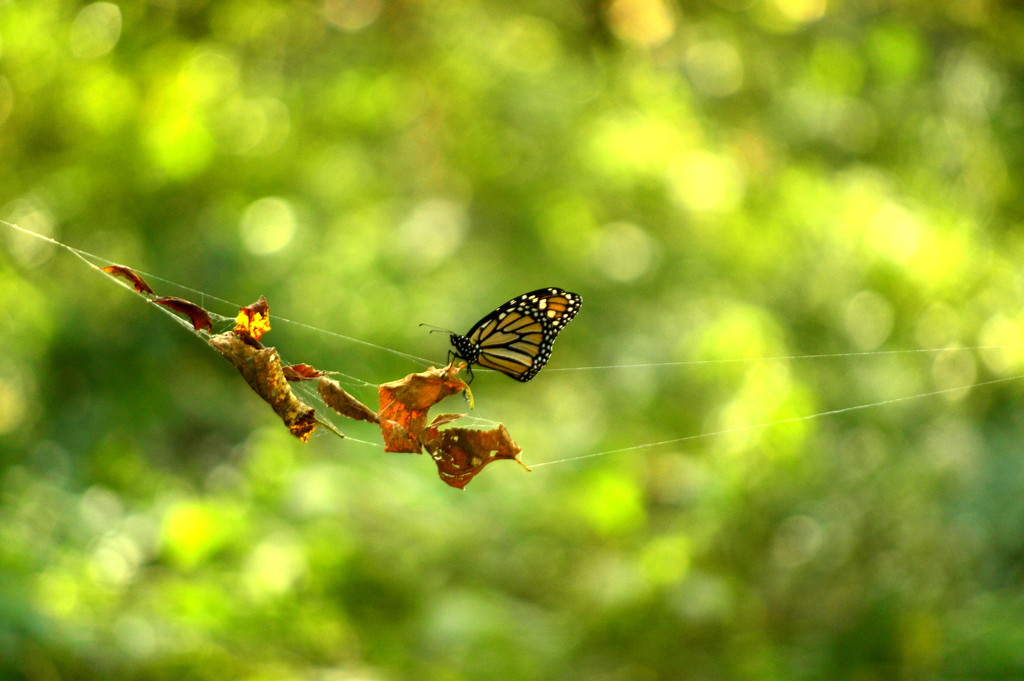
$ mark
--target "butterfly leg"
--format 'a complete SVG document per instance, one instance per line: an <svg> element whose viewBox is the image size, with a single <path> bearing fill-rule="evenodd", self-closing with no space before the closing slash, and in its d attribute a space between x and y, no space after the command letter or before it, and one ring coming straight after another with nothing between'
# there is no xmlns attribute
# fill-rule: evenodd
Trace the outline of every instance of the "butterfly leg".
<svg viewBox="0 0 1024 681"><path fill-rule="evenodd" d="M449 366L453 368L454 360L461 360L465 361L464 358L459 355L453 350L448 350L448 360ZM466 370L469 380L466 382L467 386L472 383L474 376L471 363L466 362Z"/></svg>
<svg viewBox="0 0 1024 681"><path fill-rule="evenodd" d="M474 375L472 371L471 364L467 363L466 368L468 376L468 380L466 382L466 386L462 392L463 396L468 404L471 411L474 407L474 401L470 387L470 385L474 379Z"/></svg>

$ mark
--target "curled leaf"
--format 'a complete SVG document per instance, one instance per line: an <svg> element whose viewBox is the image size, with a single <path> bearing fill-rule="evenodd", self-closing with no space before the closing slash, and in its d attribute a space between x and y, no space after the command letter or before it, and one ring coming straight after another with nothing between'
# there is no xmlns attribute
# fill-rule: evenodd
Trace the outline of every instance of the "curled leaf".
<svg viewBox="0 0 1024 681"><path fill-rule="evenodd" d="M424 372L409 375L399 380L379 385L380 409L378 419L387 452L421 453L422 449L419 437L426 425L427 412L430 407L447 397L465 389L467 385L446 368L437 369L432 368Z"/></svg>
<svg viewBox="0 0 1024 681"><path fill-rule="evenodd" d="M290 433L299 439L303 442L307 442L310 436L315 429L317 424L314 410L311 407L309 412L305 412L297 413L294 419L289 420L283 417ZM334 431L340 436L344 437L340 432Z"/></svg>
<svg viewBox="0 0 1024 681"><path fill-rule="evenodd" d="M464 428L452 428L441 430L435 427L428 428L422 437L422 443L436 462L440 478L448 485L462 489L487 465L499 459L512 459L529 470L518 458L521 449L512 438L504 425L500 424L493 429L484 431Z"/></svg>
<svg viewBox="0 0 1024 681"><path fill-rule="evenodd" d="M120 265L112 265L100 268L100 270L113 276L121 276L130 282L136 292L154 296L154 292L148 284L138 274L128 267Z"/></svg>
<svg viewBox="0 0 1024 681"><path fill-rule="evenodd" d="M233 330L236 335L250 337L257 342L263 334L271 330L269 315L269 306L265 297L261 296L259 300L248 306L241 308L236 319L236 324Z"/></svg>
<svg viewBox="0 0 1024 681"><path fill-rule="evenodd" d="M356 420L362 420L375 423L379 420L377 414L349 394L335 381L322 376L318 383L318 392L326 404L340 414Z"/></svg>
<svg viewBox="0 0 1024 681"><path fill-rule="evenodd" d="M269 347L256 348L244 341L233 333L221 333L210 338L210 344L236 367L250 386L263 400L267 402L282 419L290 432L305 443L316 426L315 410L302 402L294 395L282 369L280 359L276 350Z"/></svg>
<svg viewBox="0 0 1024 681"><path fill-rule="evenodd" d="M283 367L284 374L287 380L293 382L316 379L325 376L327 372L321 371L308 364L301 363L299 364L287 365Z"/></svg>
<svg viewBox="0 0 1024 681"><path fill-rule="evenodd" d="M209 332L212 332L212 322L208 314L203 308L191 302L181 298L173 297L162 297L152 299L152 302L169 308L177 312L184 314L189 317L195 330L205 329Z"/></svg>
<svg viewBox="0 0 1024 681"><path fill-rule="evenodd" d="M451 414L442 414L435 417L431 422L430 427L436 428L459 419L463 417L465 414L453 413Z"/></svg>

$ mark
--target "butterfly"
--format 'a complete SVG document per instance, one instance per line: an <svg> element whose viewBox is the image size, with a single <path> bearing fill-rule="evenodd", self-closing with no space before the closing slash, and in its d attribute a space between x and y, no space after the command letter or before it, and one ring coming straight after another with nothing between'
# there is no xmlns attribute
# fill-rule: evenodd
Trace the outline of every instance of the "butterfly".
<svg viewBox="0 0 1024 681"><path fill-rule="evenodd" d="M465 335L451 333L452 355L467 362L468 367L473 364L498 371L521 382L530 381L549 360L553 344L562 329L579 311L582 301L580 295L551 287L525 293L503 304L476 323Z"/></svg>

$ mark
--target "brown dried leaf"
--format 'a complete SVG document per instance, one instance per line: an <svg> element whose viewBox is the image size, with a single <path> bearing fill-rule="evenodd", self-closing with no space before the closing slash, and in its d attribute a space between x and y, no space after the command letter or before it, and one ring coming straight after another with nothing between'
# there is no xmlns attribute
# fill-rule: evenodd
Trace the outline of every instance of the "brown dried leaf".
<svg viewBox="0 0 1024 681"><path fill-rule="evenodd" d="M269 308L266 298L262 296L259 300L248 306L241 308L236 319L236 324L233 330L236 335L249 337L257 341L261 338L263 334L271 330L269 315Z"/></svg>
<svg viewBox="0 0 1024 681"><path fill-rule="evenodd" d="M377 414L346 392L338 382L322 376L318 383L318 392L326 404L340 414L355 420L362 420L375 423L379 420Z"/></svg>
<svg viewBox="0 0 1024 681"><path fill-rule="evenodd" d="M253 390L270 405L282 419L290 432L305 443L316 426L315 410L295 397L284 375L277 351L273 347L256 348L230 332L216 335L210 338L210 344L236 367Z"/></svg>
<svg viewBox="0 0 1024 681"><path fill-rule="evenodd" d="M303 442L307 442L315 429L317 424L315 411L311 407L309 412L299 413L292 421L285 420L286 425L290 433L299 439ZM335 431L339 436L344 437L342 433Z"/></svg>
<svg viewBox="0 0 1024 681"><path fill-rule="evenodd" d="M528 469L518 458L521 449L512 439L504 424L499 424L496 428L486 431L463 428L452 428L441 430L434 427L428 428L422 437L422 443L435 460L440 478L448 485L462 489L486 466L492 462L501 459L511 459Z"/></svg>
<svg viewBox="0 0 1024 681"><path fill-rule="evenodd" d="M411 374L399 380L379 385L380 411L378 415L386 452L420 453L422 449L419 438L426 425L427 412L430 407L447 397L462 391L467 387L449 367L438 369L433 368L421 373Z"/></svg>
<svg viewBox="0 0 1024 681"><path fill-rule="evenodd" d="M191 320L195 330L205 329L209 332L212 332L212 322L207 312L199 306L189 301L175 297L161 297L152 299L152 302L169 308L177 312L187 315Z"/></svg>
<svg viewBox="0 0 1024 681"><path fill-rule="evenodd" d="M431 422L430 427L435 428L455 421L463 417L465 414L455 413L449 414L442 414L435 417Z"/></svg>
<svg viewBox="0 0 1024 681"><path fill-rule="evenodd" d="M321 371L308 364L301 363L299 364L287 365L282 368L285 376L288 381L295 382L306 380L310 380L323 377L327 372Z"/></svg>
<svg viewBox="0 0 1024 681"><path fill-rule="evenodd" d="M135 291L149 295L155 295L153 290L149 286L138 274L128 267L120 265L113 265L99 268L104 272L114 276L119 276L123 277L131 283Z"/></svg>

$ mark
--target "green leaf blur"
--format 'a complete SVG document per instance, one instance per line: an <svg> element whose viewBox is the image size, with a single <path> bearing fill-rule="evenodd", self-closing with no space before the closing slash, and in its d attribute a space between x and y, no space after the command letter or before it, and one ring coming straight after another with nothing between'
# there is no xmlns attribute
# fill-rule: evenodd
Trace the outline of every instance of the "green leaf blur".
<svg viewBox="0 0 1024 681"><path fill-rule="evenodd" d="M0 679L468 681L931 680L1024 678L1024 381L950 390L1024 373L1024 218L1018 188L1024 178L1024 8L1010 0L564 0L139 0L132 2L0 0L0 217L140 271L161 295L182 295L225 315L265 294L276 322L266 339L286 357L379 384L423 367L331 332L443 362L447 339L418 327L421 321L462 331L501 302L536 287L559 286L583 294L583 310L557 341L551 364L527 385L481 371L473 385L478 417L507 424L528 465L719 431L728 433L523 470L511 462L492 465L463 492L442 485L428 456L397 455L323 433L300 445L217 354L64 251L0 227ZM939 395L802 421L802 416L944 389ZM796 360L794 355L916 349L943 351ZM568 371L558 369L746 358L781 359ZM370 424L342 425L354 438L377 440ZM355 386L357 397L373 405L374 389Z"/></svg>

